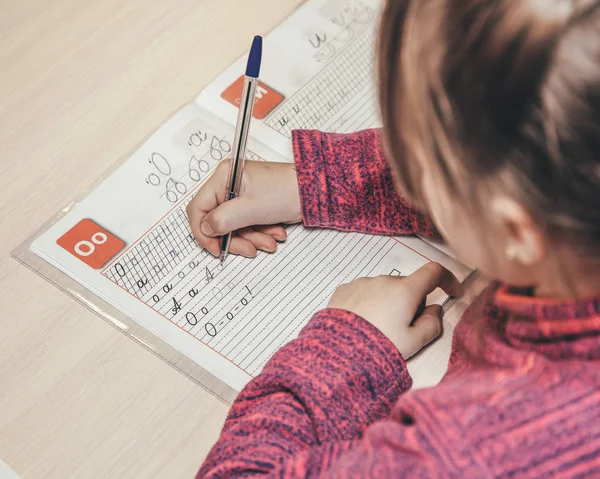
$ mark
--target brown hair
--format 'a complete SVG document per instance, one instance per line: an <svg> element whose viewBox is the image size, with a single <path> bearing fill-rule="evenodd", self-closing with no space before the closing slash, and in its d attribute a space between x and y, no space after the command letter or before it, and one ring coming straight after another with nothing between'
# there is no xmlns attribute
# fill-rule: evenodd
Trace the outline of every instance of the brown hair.
<svg viewBox="0 0 600 479"><path fill-rule="evenodd" d="M420 183L421 167L426 164L427 174L435 174L454 196L470 209L481 203L481 193L491 188L502 188L520 201L548 232L579 238L596 252L600 249L600 7L600 1L478 0L387 0L381 25L379 52L380 101L386 145L403 192L416 203L421 201Z"/></svg>

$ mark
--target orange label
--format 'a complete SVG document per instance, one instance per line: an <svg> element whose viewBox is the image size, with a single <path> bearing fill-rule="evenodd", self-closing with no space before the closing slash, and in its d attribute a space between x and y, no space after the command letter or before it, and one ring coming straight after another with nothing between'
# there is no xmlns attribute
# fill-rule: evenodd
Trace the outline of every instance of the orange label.
<svg viewBox="0 0 600 479"><path fill-rule="evenodd" d="M89 219L83 219L60 238L57 240L57 244L82 261L89 266L95 269L100 269L125 246L124 242L112 234Z"/></svg>
<svg viewBox="0 0 600 479"><path fill-rule="evenodd" d="M252 116L257 119L262 119L278 105L283 101L283 96L279 93L259 81L256 90L255 102ZM221 97L232 104L236 107L239 108L241 101L241 97L243 90L244 80L244 76L242 76L222 93Z"/></svg>

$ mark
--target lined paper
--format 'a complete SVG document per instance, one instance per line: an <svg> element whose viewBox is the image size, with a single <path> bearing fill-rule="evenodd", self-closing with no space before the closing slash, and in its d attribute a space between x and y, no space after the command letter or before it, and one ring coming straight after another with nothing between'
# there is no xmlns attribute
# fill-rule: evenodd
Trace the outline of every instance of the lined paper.
<svg viewBox="0 0 600 479"><path fill-rule="evenodd" d="M287 227L288 237L275 254L260 253L256 259L230 256L224 265L199 246L192 235L184 208L219 163L230 154L237 109L219 95L238 78L243 69L238 61L199 95L195 102L183 108L150 137L123 165L32 244L32 250L180 352L238 391L260 371L275 351L295 337L315 312L324 307L337 286L363 276L408 275L431 260L442 262L464 280L470 270L419 238L397 238L306 228L298 224ZM253 122L247 158L256 161L292 161L290 133L297 128L350 132L379 125L372 60L380 0L342 1L310 0L265 39L264 82L282 94L285 99L262 120ZM57 241L76 229L82 220L88 221L87 236L70 251ZM109 237L114 237L113 245L125 245L96 270L88 258L100 254L110 244ZM420 358L411 372L426 378L420 382L425 385L437 380L422 367L428 356L442 358L433 348ZM428 301L441 304L447 298L441 291L431 296Z"/></svg>

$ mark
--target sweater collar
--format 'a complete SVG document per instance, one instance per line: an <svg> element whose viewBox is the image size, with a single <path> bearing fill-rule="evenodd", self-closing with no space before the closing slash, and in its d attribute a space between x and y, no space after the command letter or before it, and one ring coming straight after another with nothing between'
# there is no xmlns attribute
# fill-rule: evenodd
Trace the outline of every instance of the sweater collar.
<svg viewBox="0 0 600 479"><path fill-rule="evenodd" d="M531 291L501 286L495 291L493 303L499 314L504 317L502 332L506 341L515 346L527 349L535 349L550 357L565 359L571 357L594 359L600 359L600 297L577 300L561 300L537 298L532 296Z"/></svg>

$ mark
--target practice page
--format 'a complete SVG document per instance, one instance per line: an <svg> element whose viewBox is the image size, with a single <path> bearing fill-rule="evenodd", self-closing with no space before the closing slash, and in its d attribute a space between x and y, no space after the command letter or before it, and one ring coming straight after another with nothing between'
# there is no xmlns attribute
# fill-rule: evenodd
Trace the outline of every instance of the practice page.
<svg viewBox="0 0 600 479"><path fill-rule="evenodd" d="M353 132L381 126L377 103L375 71L375 54L376 34L382 4L382 0L310 0L264 38L262 69L255 107L252 135L286 157L292 159L291 132L295 129L313 129L342 133ZM209 110L216 112L228 122L235 123L242 86L240 72L244 71L246 59L245 55L212 82L197 98L196 103Z"/></svg>
<svg viewBox="0 0 600 479"><path fill-rule="evenodd" d="M256 260L230 256L224 266L198 245L191 234L185 210L186 205L220 160L227 157L231 149L232 127L194 104L183 109L170 120L115 172L32 244L33 251L232 387L238 391L258 373L274 352L297 335L313 313L324 306L337 286L361 276L409 274L431 260L441 261L463 278L468 274L467 270L417 238L394 238L324 230L311 230L299 225L288 226L288 238L275 254L260 253ZM286 159L250 138L248 159L282 161ZM442 291L430 297L430 302L442 303L446 298Z"/></svg>
<svg viewBox="0 0 600 479"><path fill-rule="evenodd" d="M325 230L309 230L300 225L288 226L288 237L275 254L260 253L256 260L230 256L225 265L198 246L190 232L185 207L219 162L230 155L243 62L230 68L193 103L168 120L131 158L32 244L31 250L238 391L257 374L274 352L297 335L315 311L325 306L336 286L362 276L408 275L429 261L438 261L450 268L462 281L471 271L417 238L395 238ZM271 34L265 43L264 83L256 106L247 159L291 162L291 131L296 128L316 128L344 133L378 125L372 64L375 32L380 1L310 0ZM444 372L450 347L440 351L433 347L408 365L417 386L435 384ZM440 290L428 299L441 305L447 298Z"/></svg>

